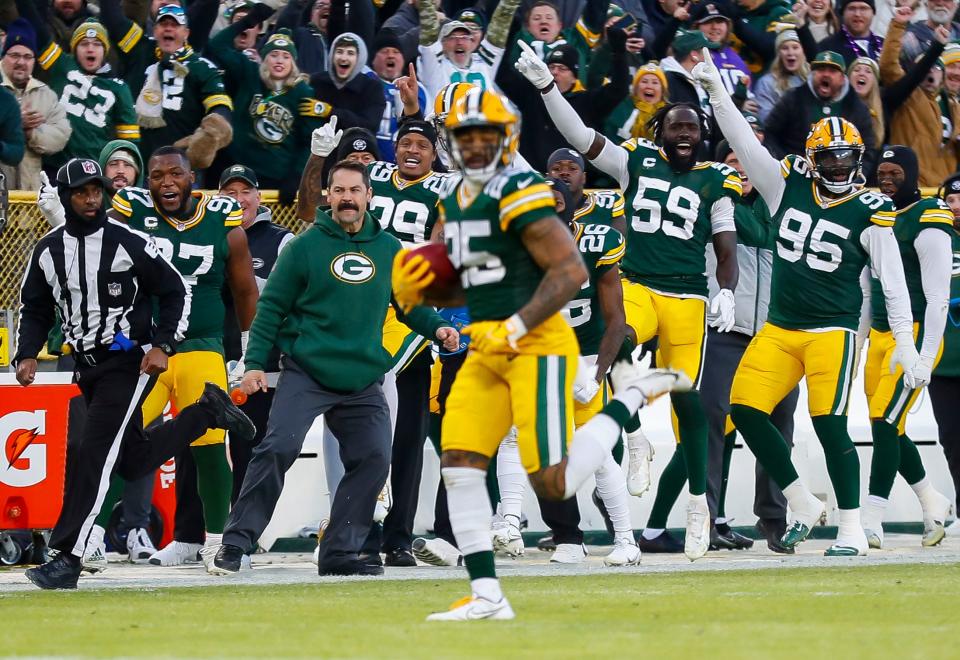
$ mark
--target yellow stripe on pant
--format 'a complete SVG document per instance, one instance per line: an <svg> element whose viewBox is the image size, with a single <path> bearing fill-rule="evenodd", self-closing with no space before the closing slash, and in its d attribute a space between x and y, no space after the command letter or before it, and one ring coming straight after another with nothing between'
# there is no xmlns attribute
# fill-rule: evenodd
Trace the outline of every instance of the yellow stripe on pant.
<svg viewBox="0 0 960 660"><path fill-rule="evenodd" d="M169 358L167 370L160 375L142 405L143 423L145 427L161 416L168 402L172 402L179 411L194 403L200 398L206 382L214 383L223 389L227 389L227 378L223 356L215 351L190 351L183 353L178 353ZM225 443L225 431L221 429L209 429L206 433L191 444L191 446L200 446Z"/></svg>
<svg viewBox="0 0 960 660"><path fill-rule="evenodd" d="M429 345L430 341L417 333L404 324L398 319L394 307L389 305L386 312L383 329L383 346L392 357L391 370L397 375L418 355Z"/></svg>

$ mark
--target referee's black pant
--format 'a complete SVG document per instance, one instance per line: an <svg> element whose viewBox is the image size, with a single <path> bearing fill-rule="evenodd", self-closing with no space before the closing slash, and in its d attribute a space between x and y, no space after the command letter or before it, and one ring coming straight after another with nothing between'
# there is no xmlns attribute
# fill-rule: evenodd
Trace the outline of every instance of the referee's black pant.
<svg viewBox="0 0 960 660"><path fill-rule="evenodd" d="M76 380L87 408L86 419L75 443L68 446L63 506L49 543L50 547L80 557L96 517L99 513L114 469L125 479L129 481L150 473L205 432L214 424L214 415L200 406L188 406L175 418L144 433L140 406L151 383L148 377L139 373L143 352L111 354L104 351L96 356L97 360L92 366L78 358Z"/></svg>

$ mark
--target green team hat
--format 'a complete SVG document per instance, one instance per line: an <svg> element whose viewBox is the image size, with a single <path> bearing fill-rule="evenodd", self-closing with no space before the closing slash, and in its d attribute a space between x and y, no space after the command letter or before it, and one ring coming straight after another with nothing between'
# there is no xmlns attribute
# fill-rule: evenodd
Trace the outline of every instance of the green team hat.
<svg viewBox="0 0 960 660"><path fill-rule="evenodd" d="M846 64L844 58L838 53L834 51L823 51L818 53L810 64L811 68L815 68L819 66L835 68L842 72L846 72Z"/></svg>
<svg viewBox="0 0 960 660"><path fill-rule="evenodd" d="M239 180L244 182L255 188L259 188L258 178L254 170L246 166L237 164L226 169L222 172L219 183L221 189L232 181Z"/></svg>
<svg viewBox="0 0 960 660"><path fill-rule="evenodd" d="M282 50L288 52L295 60L297 57L297 50L293 40L292 32L284 28L271 35L259 52L261 57L265 57L270 52L276 50Z"/></svg>
<svg viewBox="0 0 960 660"><path fill-rule="evenodd" d="M705 47L711 49L715 50L721 47L720 44L711 41L706 38L700 30L678 30L673 41L672 46L674 54L677 59L685 58L691 52L698 51Z"/></svg>

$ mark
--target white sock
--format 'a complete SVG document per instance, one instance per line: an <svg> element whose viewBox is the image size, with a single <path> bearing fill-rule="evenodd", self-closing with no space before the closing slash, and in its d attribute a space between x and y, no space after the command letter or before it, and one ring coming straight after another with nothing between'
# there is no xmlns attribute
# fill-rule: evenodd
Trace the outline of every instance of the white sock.
<svg viewBox="0 0 960 660"><path fill-rule="evenodd" d="M499 602L503 597L502 591L500 585L499 580L495 578L479 578L471 581L471 588L474 595L483 598L492 602Z"/></svg>
<svg viewBox="0 0 960 660"><path fill-rule="evenodd" d="M217 534L206 532L204 546L209 547L218 546L222 544L222 533Z"/></svg>
<svg viewBox="0 0 960 660"><path fill-rule="evenodd" d="M783 493L788 502L788 504L793 511L804 510L809 500L809 491L798 478L783 489Z"/></svg>
<svg viewBox="0 0 960 660"><path fill-rule="evenodd" d="M642 538L649 540L653 540L660 536L665 530L663 529L645 528L642 532Z"/></svg>
<svg viewBox="0 0 960 660"><path fill-rule="evenodd" d="M523 497L527 480L526 471L522 464L518 448L515 429L512 429L510 434L504 439L500 446L497 457L497 475L501 499L500 504L500 512L504 517L513 516L518 523L521 515Z"/></svg>
<svg viewBox="0 0 960 660"><path fill-rule="evenodd" d="M708 505L706 495L705 493L697 495L692 494L688 490L688 505L694 503L698 504L702 507L707 507Z"/></svg>
<svg viewBox="0 0 960 660"><path fill-rule="evenodd" d="M918 498L922 501L933 489L932 485L928 477L924 476L922 479L914 484L910 484L910 486L913 490Z"/></svg>
<svg viewBox="0 0 960 660"><path fill-rule="evenodd" d="M862 524L865 529L869 529L876 532L882 532L882 521L885 510L888 504L888 499L878 496L868 494L865 504L862 508Z"/></svg>
<svg viewBox="0 0 960 660"><path fill-rule="evenodd" d="M837 538L838 542L842 539L847 541L860 539L864 534L860 519L860 508L854 509L838 509L838 531Z"/></svg>
<svg viewBox="0 0 960 660"><path fill-rule="evenodd" d="M615 534L615 539L628 538L633 542L632 528L630 521L629 503L625 477L620 467L613 458L612 454L608 453L602 467L596 473L597 490L610 518Z"/></svg>
<svg viewBox="0 0 960 660"><path fill-rule="evenodd" d="M646 400L643 394L636 388L630 387L623 392L619 392L614 395L613 400L621 401L628 410L631 415L637 412L644 404Z"/></svg>
<svg viewBox="0 0 960 660"><path fill-rule="evenodd" d="M486 551L492 552L492 543L489 531L489 523L492 513L485 485L485 471L476 468L462 467L444 467L441 471L447 491L450 522L459 550L465 555Z"/></svg>
<svg viewBox="0 0 960 660"><path fill-rule="evenodd" d="M600 412L582 426L576 430L568 452L565 474L565 490L564 499L572 497L584 482L600 468L620 437L621 428L612 418Z"/></svg>

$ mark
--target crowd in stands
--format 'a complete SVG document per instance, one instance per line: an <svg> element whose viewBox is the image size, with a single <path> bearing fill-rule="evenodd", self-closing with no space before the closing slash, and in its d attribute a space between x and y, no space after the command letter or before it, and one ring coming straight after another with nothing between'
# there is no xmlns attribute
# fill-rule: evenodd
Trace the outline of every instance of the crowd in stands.
<svg viewBox="0 0 960 660"><path fill-rule="evenodd" d="M225 167L238 163L257 169L263 188L277 188L282 203L292 204L309 149L311 131L337 116L339 128L365 130L376 139L382 159L391 161L399 117L412 109L430 116L435 93L451 81L499 89L515 103L523 118L520 152L533 168L544 172L550 152L567 145L540 101L513 67L523 41L548 62L558 86L587 124L615 141L650 136L646 122L665 102L694 101L710 112L705 93L690 74L706 46L735 99L775 156L800 152L810 124L825 116L842 116L857 125L868 147L864 172L871 183L878 149L887 142L908 145L919 155L921 186L937 186L957 169L960 128L960 25L955 19L957 0L922 0L912 7L885 0L801 0L792 5L786 0L522 0L267 0L90 0L3 0L0 5L3 44L0 101L0 164L9 189L37 190L41 169L51 174L71 156L98 157L106 144L117 139L132 141L144 156L165 143L185 147L199 176L198 185L213 187ZM702 158L713 159L721 137L713 125Z"/></svg>

